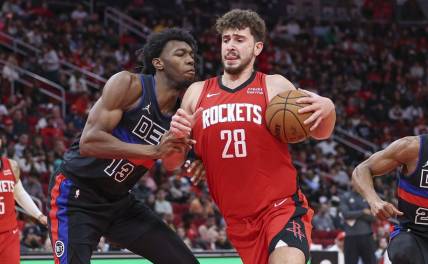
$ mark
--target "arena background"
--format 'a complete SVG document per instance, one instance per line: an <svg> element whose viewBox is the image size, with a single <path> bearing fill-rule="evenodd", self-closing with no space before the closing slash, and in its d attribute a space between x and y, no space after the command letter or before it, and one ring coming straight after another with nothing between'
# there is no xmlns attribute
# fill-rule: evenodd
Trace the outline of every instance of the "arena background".
<svg viewBox="0 0 428 264"><path fill-rule="evenodd" d="M232 8L247 8L255 10L266 20L269 34L264 50L258 59L257 70L268 73L281 73L297 86L331 97L335 102L337 114L337 125L332 139L320 142L309 141L291 146L291 150L303 189L315 211L313 239L314 264L331 257L332 263L337 263L337 253L343 240L341 233L343 218L339 209L340 195L350 189L350 175L355 165L368 155L405 135L416 135L428 132L428 127L424 121L427 112L428 78L427 61L428 39L427 28L428 1L420 0L303 0L215 1L206 0L50 1L5 0L1 2L0 25L0 65L2 72L0 79L0 136L4 143L3 154L18 161L21 169L24 186L41 208L45 208L49 176L61 162L61 156L79 130L83 127L88 110L100 94L100 90L108 77L124 69L136 71L139 64L134 52L141 48L150 33L176 26L187 28L198 40L198 74L201 79L221 73L219 39L212 27L216 18ZM205 184L193 188L184 172L166 173L159 164L135 186L133 192L159 214L201 258L202 263L241 263L236 256L225 234L224 222L210 198ZM21 240L22 263L49 263L51 248L46 228L39 225L23 213L19 213ZM95 263L145 263L102 238L98 247ZM395 202L395 172L375 181L376 191L386 200ZM381 264L391 223L378 221L372 226L378 246L376 254Z"/></svg>

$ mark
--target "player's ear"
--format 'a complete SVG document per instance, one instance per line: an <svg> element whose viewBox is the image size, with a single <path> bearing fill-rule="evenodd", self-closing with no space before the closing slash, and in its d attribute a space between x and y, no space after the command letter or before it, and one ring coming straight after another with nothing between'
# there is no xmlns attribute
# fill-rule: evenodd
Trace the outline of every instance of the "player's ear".
<svg viewBox="0 0 428 264"><path fill-rule="evenodd" d="M255 56L257 56L262 52L264 45L264 43L262 42L257 42L255 43L254 52Z"/></svg>
<svg viewBox="0 0 428 264"><path fill-rule="evenodd" d="M161 59L159 58L153 58L152 60L152 64L156 70L162 71L164 69L164 65Z"/></svg>

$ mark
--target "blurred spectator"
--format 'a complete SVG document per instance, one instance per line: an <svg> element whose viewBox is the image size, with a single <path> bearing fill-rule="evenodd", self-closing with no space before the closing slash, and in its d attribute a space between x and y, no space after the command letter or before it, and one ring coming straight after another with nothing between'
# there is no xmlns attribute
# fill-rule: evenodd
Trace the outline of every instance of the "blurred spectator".
<svg viewBox="0 0 428 264"><path fill-rule="evenodd" d="M70 75L68 82L69 91L72 93L75 93L88 92L88 89L86 80L84 76L78 72L74 72L74 73Z"/></svg>
<svg viewBox="0 0 428 264"><path fill-rule="evenodd" d="M191 200L190 205L189 212L196 216L200 217L205 218L209 215L214 215L214 207L213 203L206 193L202 193L200 196L196 196Z"/></svg>
<svg viewBox="0 0 428 264"><path fill-rule="evenodd" d="M414 135L421 135L427 133L428 133L428 126L423 118L419 118L418 121L417 125L414 128Z"/></svg>
<svg viewBox="0 0 428 264"><path fill-rule="evenodd" d="M400 106L399 104L395 104L391 109L390 107L389 113L388 115L391 120L394 121L402 120L403 118L403 110Z"/></svg>
<svg viewBox="0 0 428 264"><path fill-rule="evenodd" d="M12 54L8 57L7 61L2 70L2 77L6 79L11 83L13 83L17 80L19 79L19 74L16 67L18 66L18 63L16 57Z"/></svg>
<svg viewBox="0 0 428 264"><path fill-rule="evenodd" d="M209 215L206 219L206 220L205 224L200 225L198 229L198 232L200 236L200 240L201 246L205 249L211 249L211 250L215 249L215 243L217 240L219 234L218 233L218 227L217 227L215 222L215 218L213 215Z"/></svg>
<svg viewBox="0 0 428 264"><path fill-rule="evenodd" d="M28 150L27 149L27 148L29 144L29 139L27 134L21 134L19 137L19 141L18 143L14 145L14 149L15 157L13 158L19 159L24 156L24 151L29 154L31 155L30 151Z"/></svg>
<svg viewBox="0 0 428 264"><path fill-rule="evenodd" d="M337 145L337 142L333 141L330 137L330 139L324 140L317 143L317 147L321 149L323 155L327 155L330 154L334 155L336 154L336 150L335 149Z"/></svg>
<svg viewBox="0 0 428 264"><path fill-rule="evenodd" d="M215 243L215 249L222 250L229 250L233 248L232 244L230 242L227 237L226 232L224 229L220 229L218 233L217 239Z"/></svg>
<svg viewBox="0 0 428 264"><path fill-rule="evenodd" d="M80 22L84 20L88 17L88 14L84 9L83 5L79 4L75 10L71 13L71 17L73 20L80 21Z"/></svg>
<svg viewBox="0 0 428 264"><path fill-rule="evenodd" d="M44 73L48 79L56 83L59 83L59 76L60 60L57 52L52 45L53 44L45 44L43 47L43 57L40 62L39 64L43 65Z"/></svg>
<svg viewBox="0 0 428 264"><path fill-rule="evenodd" d="M39 180L36 176L32 175L29 176L24 178L22 181L24 187L30 195L39 199L42 201L43 201L47 200L45 199L46 197L44 193L43 188Z"/></svg>
<svg viewBox="0 0 428 264"><path fill-rule="evenodd" d="M177 229L177 233L178 235L184 242L189 248L192 248L192 243L190 239L186 236L186 233L183 227L178 227Z"/></svg>
<svg viewBox="0 0 428 264"><path fill-rule="evenodd" d="M317 211L313 218L312 225L313 223L313 228L317 230L330 231L335 230L335 227L332 219L329 213L329 205L325 202L320 204L320 206Z"/></svg>
<svg viewBox="0 0 428 264"><path fill-rule="evenodd" d="M37 225L30 225L25 228L23 232L23 238L21 242L21 252L32 251L41 249L43 245L42 237L42 233L40 229Z"/></svg>
<svg viewBox="0 0 428 264"><path fill-rule="evenodd" d="M64 120L61 113L61 108L58 106L53 106L52 111L52 119L53 126L57 128L63 132L66 127Z"/></svg>
<svg viewBox="0 0 428 264"><path fill-rule="evenodd" d="M166 214L172 214L173 212L171 203L169 201L165 200L166 194L164 190L163 189L159 189L156 195L156 199L154 208L155 212L161 215Z"/></svg>
<svg viewBox="0 0 428 264"><path fill-rule="evenodd" d="M46 145L46 146L51 147L53 146L56 139L58 139L62 138L63 134L63 130L62 130L56 126L55 122L55 118L53 116L49 116L47 119L47 123L46 127L42 128L40 131L40 133L43 138Z"/></svg>
<svg viewBox="0 0 428 264"><path fill-rule="evenodd" d="M124 66L128 64L130 60L130 55L126 48L125 47L121 45L118 50L115 51L114 54L116 60L119 65Z"/></svg>
<svg viewBox="0 0 428 264"><path fill-rule="evenodd" d="M8 142L12 142L18 139L17 135L14 133L14 129L13 120L9 117L5 117L3 120L3 126L4 124L3 130L5 134L5 136Z"/></svg>
<svg viewBox="0 0 428 264"><path fill-rule="evenodd" d="M29 132L28 120L25 118L23 112L20 110L18 110L14 112L13 117L13 122L14 128L13 133L17 135L18 136L20 136Z"/></svg>

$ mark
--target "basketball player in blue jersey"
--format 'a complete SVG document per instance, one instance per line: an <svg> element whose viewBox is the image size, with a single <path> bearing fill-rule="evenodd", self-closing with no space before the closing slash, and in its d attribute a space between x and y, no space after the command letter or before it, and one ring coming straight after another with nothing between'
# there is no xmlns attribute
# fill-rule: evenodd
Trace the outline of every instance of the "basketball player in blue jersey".
<svg viewBox="0 0 428 264"><path fill-rule="evenodd" d="M49 224L51 239L54 251L55 264L89 264L92 253L102 236L157 264L198 263L192 253L177 235L157 216L146 206L134 198L130 191L133 186L154 163L158 159L162 159L165 169L174 170L183 164L182 153L188 150L194 142L189 139L177 139L169 135L170 115L176 111L178 98L195 78L194 53L196 49L196 42L190 34L180 29L169 29L150 36L143 49L144 61L144 74L135 74L124 71L113 75L106 83L101 96L92 108L82 133L65 154L61 168L51 179L49 189Z"/></svg>
<svg viewBox="0 0 428 264"><path fill-rule="evenodd" d="M387 148L376 153L356 167L353 173L352 180L353 185L358 192L367 200L370 206L372 214L381 219L387 219L391 217L398 217L399 223L391 234L390 242L387 251L388 257L393 264L424 264L428 263L428 133L427 135L404 137L390 144ZM382 200L375 191L373 184L373 177L384 175L392 171L397 168L401 168L397 186L398 209L392 204Z"/></svg>

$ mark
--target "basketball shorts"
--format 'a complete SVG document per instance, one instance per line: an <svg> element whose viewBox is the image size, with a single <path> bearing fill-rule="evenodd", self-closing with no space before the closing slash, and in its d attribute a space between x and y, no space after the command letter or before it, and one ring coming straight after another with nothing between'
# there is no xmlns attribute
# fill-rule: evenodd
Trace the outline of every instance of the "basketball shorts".
<svg viewBox="0 0 428 264"><path fill-rule="evenodd" d="M54 257L55 264L89 264L92 253L96 248L101 236L105 236L108 240L139 255L143 256L154 263L168 264L173 263L199 263L188 248L178 236L153 212L130 194L120 199L112 201L106 198L90 187L72 180L61 172L59 172L52 176L49 187L49 201L48 206L49 218L48 222Z"/></svg>
<svg viewBox="0 0 428 264"><path fill-rule="evenodd" d="M394 235L389 244L387 251L388 257L392 264L428 264L428 238L420 236L414 233L409 229L402 229L399 233Z"/></svg>
<svg viewBox="0 0 428 264"><path fill-rule="evenodd" d="M21 263L20 262L20 251L19 230L17 226L16 228L0 233L0 263L17 264Z"/></svg>
<svg viewBox="0 0 428 264"><path fill-rule="evenodd" d="M226 219L227 225L227 233L231 242L237 250L244 264L267 264L270 254L277 248L283 246L287 246L300 249L304 253L307 263L310 259L310 249L311 238L313 210L309 208L307 201L303 194L299 191L298 193L290 197L275 201L261 213L257 217L240 219Z"/></svg>

